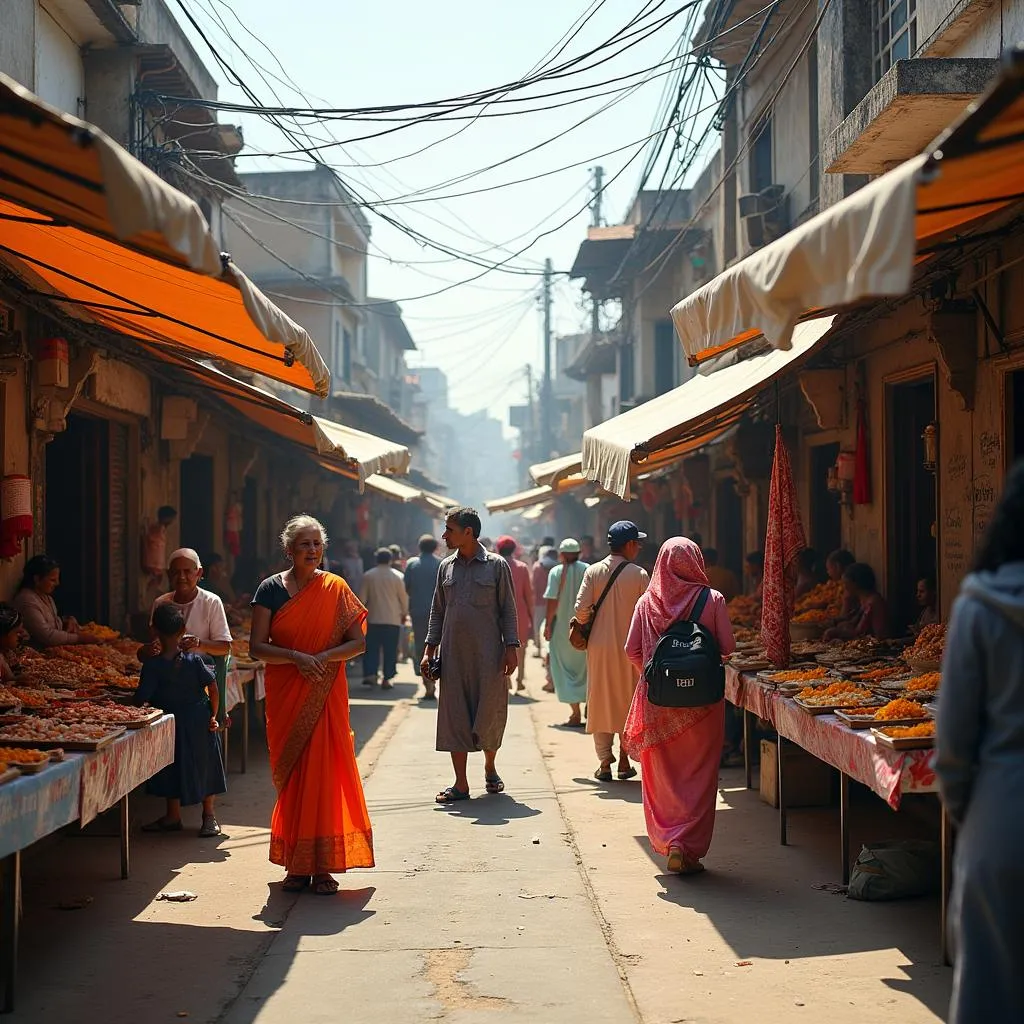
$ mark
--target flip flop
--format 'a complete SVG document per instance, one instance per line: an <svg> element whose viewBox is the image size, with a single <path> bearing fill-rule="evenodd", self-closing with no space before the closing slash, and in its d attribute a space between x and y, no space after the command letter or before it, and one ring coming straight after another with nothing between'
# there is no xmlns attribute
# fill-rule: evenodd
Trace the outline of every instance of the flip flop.
<svg viewBox="0 0 1024 1024"><path fill-rule="evenodd" d="M163 817L140 827L142 832L151 833L165 833L182 831L183 826L181 819L171 822L167 822Z"/></svg>
<svg viewBox="0 0 1024 1024"><path fill-rule="evenodd" d="M439 793L435 798L436 804L447 804L470 799L470 795L469 791L462 791L451 785Z"/></svg>
<svg viewBox="0 0 1024 1024"><path fill-rule="evenodd" d="M485 789L488 794L498 794L503 792L505 788L503 780L499 776L495 776L491 778L485 777Z"/></svg>
<svg viewBox="0 0 1024 1024"><path fill-rule="evenodd" d="M338 893L339 889L339 884L336 879L330 877L328 878L321 878L313 883L313 893L320 896L332 896Z"/></svg>
<svg viewBox="0 0 1024 1024"><path fill-rule="evenodd" d="M613 777L610 769L606 769L598 768L594 773L594 778L601 782L611 782Z"/></svg>
<svg viewBox="0 0 1024 1024"><path fill-rule="evenodd" d="M563 726L569 728L585 728L585 723L581 720L570 719L563 723Z"/></svg>
<svg viewBox="0 0 1024 1024"><path fill-rule="evenodd" d="M635 767L631 766L627 771L618 771L616 776L619 781L626 781L636 777L638 773Z"/></svg>
<svg viewBox="0 0 1024 1024"><path fill-rule="evenodd" d="M293 875L287 875L281 885L282 891L292 893L297 893L302 891L310 885L311 881L311 876Z"/></svg>

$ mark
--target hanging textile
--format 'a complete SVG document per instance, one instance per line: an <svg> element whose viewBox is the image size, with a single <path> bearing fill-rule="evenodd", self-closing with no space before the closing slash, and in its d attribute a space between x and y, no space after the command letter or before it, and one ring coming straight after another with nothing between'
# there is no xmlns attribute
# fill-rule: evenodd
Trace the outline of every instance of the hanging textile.
<svg viewBox="0 0 1024 1024"><path fill-rule="evenodd" d="M790 659L790 622L793 614L795 581L795 560L800 551L807 547L788 453L783 439L781 426L776 424L776 442L770 486L763 572L761 636L767 659L780 668L788 666Z"/></svg>
<svg viewBox="0 0 1024 1024"><path fill-rule="evenodd" d="M857 402L857 416L855 466L855 471L853 485L853 504L870 504L872 500L870 461L869 437L867 425L866 404L863 398L859 398Z"/></svg>

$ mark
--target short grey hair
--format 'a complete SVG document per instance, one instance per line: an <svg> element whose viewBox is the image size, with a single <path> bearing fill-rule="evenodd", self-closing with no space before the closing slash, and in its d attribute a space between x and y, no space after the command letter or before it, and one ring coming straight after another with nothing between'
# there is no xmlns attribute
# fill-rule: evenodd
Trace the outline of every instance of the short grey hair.
<svg viewBox="0 0 1024 1024"><path fill-rule="evenodd" d="M328 546L328 536L325 528L319 520L308 514L299 514L289 519L286 523L280 536L280 540L283 548L286 553L290 550L298 533L307 529L315 529L320 533L324 549Z"/></svg>

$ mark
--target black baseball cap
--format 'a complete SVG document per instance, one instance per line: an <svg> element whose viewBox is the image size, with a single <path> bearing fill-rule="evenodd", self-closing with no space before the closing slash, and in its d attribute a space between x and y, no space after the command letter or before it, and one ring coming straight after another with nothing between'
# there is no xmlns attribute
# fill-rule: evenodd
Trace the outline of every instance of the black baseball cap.
<svg viewBox="0 0 1024 1024"><path fill-rule="evenodd" d="M647 539L647 534L640 531L632 521L618 521L609 528L607 538L610 545L620 546L632 541L641 541Z"/></svg>

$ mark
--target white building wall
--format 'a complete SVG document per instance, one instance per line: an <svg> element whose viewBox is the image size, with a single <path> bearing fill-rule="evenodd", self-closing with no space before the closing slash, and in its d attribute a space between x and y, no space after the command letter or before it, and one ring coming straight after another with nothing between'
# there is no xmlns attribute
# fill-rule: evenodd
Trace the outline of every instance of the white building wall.
<svg viewBox="0 0 1024 1024"><path fill-rule="evenodd" d="M85 77L79 42L72 35L66 26L41 4L37 10L35 40L35 75L34 90L44 101L76 116L85 116Z"/></svg>

